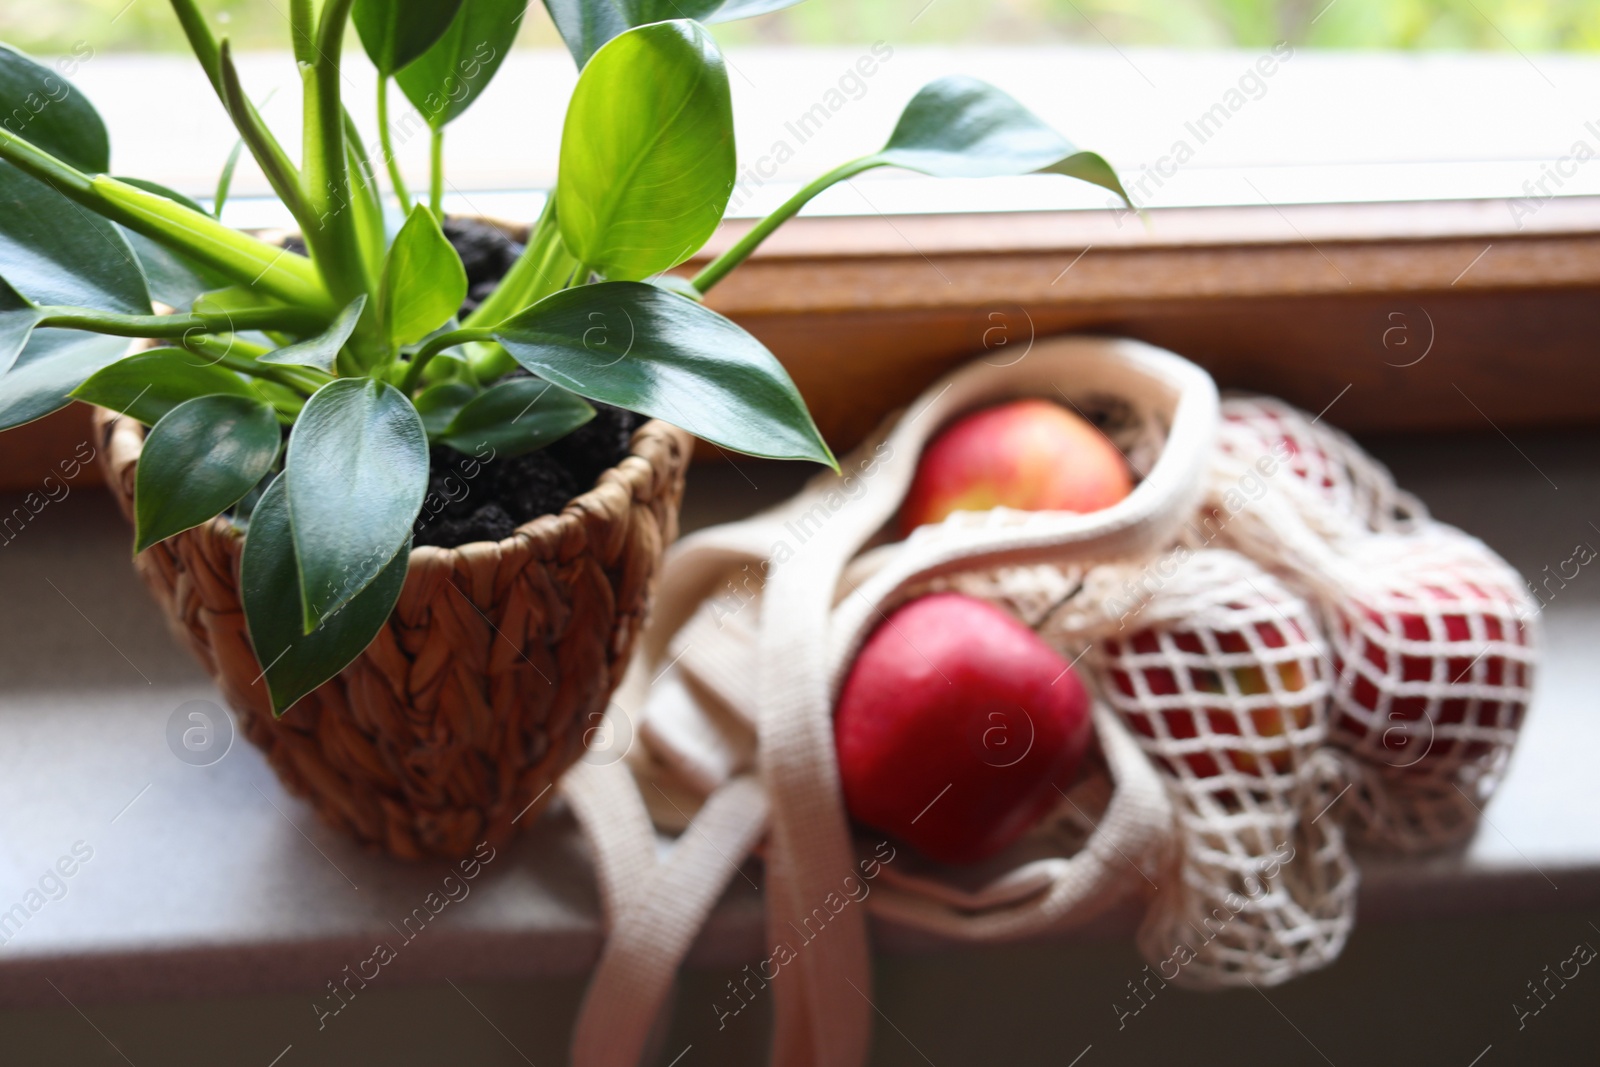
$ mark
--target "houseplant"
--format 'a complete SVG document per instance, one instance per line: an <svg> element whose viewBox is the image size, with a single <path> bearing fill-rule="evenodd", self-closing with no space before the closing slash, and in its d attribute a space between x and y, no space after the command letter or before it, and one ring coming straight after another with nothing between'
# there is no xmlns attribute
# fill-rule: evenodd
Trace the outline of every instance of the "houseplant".
<svg viewBox="0 0 1600 1067"><path fill-rule="evenodd" d="M264 124L241 83L226 40L217 40L191 0L171 3L209 82L302 235L304 253L221 224L228 168L211 211L151 182L111 177L107 134L92 105L37 62L0 49L0 189L0 430L34 420L76 399L101 406L113 481L134 521L140 569L289 785L363 840L405 856L460 853L483 836L503 837L583 749L621 675L664 543L673 537L689 433L745 454L834 464L788 374L756 340L700 300L774 230L826 187L882 165L954 177L1051 171L1122 191L1103 159L1077 150L1002 92L969 78L940 79L916 94L884 148L814 180L688 282L665 274L697 252L720 222L735 182L735 153L727 71L703 24L773 11L795 0L545 0L581 71L563 129L558 186L499 285L466 314L467 275L439 220L445 129L489 84L524 15L525 0L304 0L290 3L292 48L304 85L304 143L298 164ZM413 550L413 536L441 464L499 461L550 447L595 417L594 401L652 418L632 438L632 453L561 511L523 524L510 539ZM388 101L394 80L428 123L434 145L430 205L413 204L393 162ZM352 22L376 69L381 132L370 151L343 106L342 48ZM391 175L400 222L388 226L374 156ZM128 355L128 338L156 339L161 346Z"/></svg>

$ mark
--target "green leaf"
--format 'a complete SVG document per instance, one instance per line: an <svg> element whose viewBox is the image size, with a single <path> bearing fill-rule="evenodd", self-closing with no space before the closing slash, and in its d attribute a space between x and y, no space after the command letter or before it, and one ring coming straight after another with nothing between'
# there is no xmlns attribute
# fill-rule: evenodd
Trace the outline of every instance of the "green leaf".
<svg viewBox="0 0 1600 1067"><path fill-rule="evenodd" d="M180 403L156 423L145 440L136 471L135 498L136 554L175 534L205 523L239 500L271 470L283 440L273 408L252 398L233 395L200 396Z"/></svg>
<svg viewBox="0 0 1600 1067"><path fill-rule="evenodd" d="M1082 152L1009 95L987 83L963 75L938 79L921 89L904 110L885 148L874 157L884 163L938 177L982 177L1025 174L1044 171L1061 173L1100 185L1127 199L1114 171L1097 154Z"/></svg>
<svg viewBox="0 0 1600 1067"><path fill-rule="evenodd" d="M409 541L361 593L309 634L303 632L298 567L284 476L269 485L252 513L241 560L241 593L251 642L264 674L274 713L281 716L299 700L338 673L365 650L389 617L404 585L409 560Z"/></svg>
<svg viewBox="0 0 1600 1067"><path fill-rule="evenodd" d="M1110 163L1097 153L1086 151L1079 151L1035 172L1058 174L1100 186L1116 194L1131 208L1132 202L1121 182L1119 176Z"/></svg>
<svg viewBox="0 0 1600 1067"><path fill-rule="evenodd" d="M829 187L880 166L897 166L938 177L981 177L1035 173L1057 173L1102 186L1132 205L1116 173L1101 155L1080 151L1009 96L990 85L969 77L947 77L928 84L908 104L883 150L842 164L803 187L696 275L692 283L702 295L712 289L804 205Z"/></svg>
<svg viewBox="0 0 1600 1067"><path fill-rule="evenodd" d="M47 185L22 173L9 164L0 163L0 262L10 283L37 303L84 306L135 314L149 314L149 299L137 258L116 226L84 210ZM109 169L109 141L103 121L85 95L57 73L8 46L0 44L0 112L5 116L5 129L81 171L101 174Z"/></svg>
<svg viewBox="0 0 1600 1067"><path fill-rule="evenodd" d="M579 396L537 378L522 377L509 379L496 384L464 406L439 438L440 442L465 453L481 455L486 444L498 456L517 456L539 449L563 437L595 417L595 410Z"/></svg>
<svg viewBox="0 0 1600 1067"><path fill-rule="evenodd" d="M26 347L37 325L44 313L0 278L0 376L9 370Z"/></svg>
<svg viewBox="0 0 1600 1067"><path fill-rule="evenodd" d="M465 112L491 81L513 45L529 0L465 0L444 35L422 56L399 73L396 79L404 93L433 129L441 129Z"/></svg>
<svg viewBox="0 0 1600 1067"><path fill-rule="evenodd" d="M802 0L618 0L632 26L636 26L673 19L691 19L702 22L721 23L761 15L796 5Z"/></svg>
<svg viewBox="0 0 1600 1067"><path fill-rule="evenodd" d="M733 187L736 167L731 101L726 68L713 40L699 24L681 20L644 26L619 35L596 53L582 72L568 109L561 146L556 214L566 246L579 261L612 280L638 280L680 264L700 248L719 224Z"/></svg>
<svg viewBox="0 0 1600 1067"><path fill-rule="evenodd" d="M361 294L343 310L326 331L310 339L269 352L259 358L259 362L307 366L331 374L335 373L335 363L339 353L355 329L367 302L366 294Z"/></svg>
<svg viewBox="0 0 1600 1067"><path fill-rule="evenodd" d="M676 275L666 274L649 279L650 283L681 297L700 303L704 303L704 295L696 288L691 279Z"/></svg>
<svg viewBox="0 0 1600 1067"><path fill-rule="evenodd" d="M429 467L427 436L413 404L395 387L372 379L345 378L324 386L307 402L290 436L286 466L287 490L299 563L304 633L308 633L366 589L406 542L426 492Z"/></svg>
<svg viewBox="0 0 1600 1067"><path fill-rule="evenodd" d="M528 370L577 394L669 421L711 442L751 455L788 459L809 459L832 466L834 461L787 372L760 342L729 320L698 304L646 283L612 282L559 291L495 328L496 339Z"/></svg>
<svg viewBox="0 0 1600 1067"><path fill-rule="evenodd" d="M228 284L230 278L215 269L184 256L133 231L124 229L123 233L132 247L145 274L150 294L155 300L178 311L187 310L199 294Z"/></svg>
<svg viewBox="0 0 1600 1067"><path fill-rule="evenodd" d="M452 318L458 311L467 291L467 278L459 256L426 206L417 203L398 233L384 263L380 312L385 331L396 345L414 344Z"/></svg>
<svg viewBox="0 0 1600 1067"><path fill-rule="evenodd" d="M73 398L125 414L151 427L172 409L189 400L212 395L229 395L248 398L253 396L250 386L235 372L205 361L203 357L179 348L163 347L136 353L96 372L70 393Z"/></svg>
<svg viewBox="0 0 1600 1067"><path fill-rule="evenodd" d="M180 311L188 308L201 293L229 285L230 278L215 269L123 227L119 227L132 247L145 274L150 294L158 301ZM196 211L204 210L193 200L154 182L135 178L120 178L125 183L164 197Z"/></svg>
<svg viewBox="0 0 1600 1067"><path fill-rule="evenodd" d="M266 379L250 378L246 383L248 388L255 397L271 405L280 416L289 420L297 418L305 403L305 397L290 387Z"/></svg>
<svg viewBox="0 0 1600 1067"><path fill-rule="evenodd" d="M9 284L38 304L80 306L129 314L151 314L151 307L145 277L134 252L118 226L87 211L47 185L28 176L8 164L0 163L0 261Z"/></svg>
<svg viewBox="0 0 1600 1067"><path fill-rule="evenodd" d="M631 24L616 0L544 0L548 12L579 68L583 68L594 54L607 42L629 29Z"/></svg>
<svg viewBox="0 0 1600 1067"><path fill-rule="evenodd" d="M230 192L234 174L246 142L241 139L236 140L219 175L213 198L212 215L220 220Z"/></svg>
<svg viewBox="0 0 1600 1067"><path fill-rule="evenodd" d="M286 306L281 302L247 286L229 286L207 291L197 296L193 302L192 310L195 314L229 316L248 311L252 312L265 308Z"/></svg>
<svg viewBox="0 0 1600 1067"><path fill-rule="evenodd" d="M717 23L752 17L794 6L802 0L545 0L545 6L580 69L607 42L630 28L673 19L692 19L697 21Z"/></svg>
<svg viewBox="0 0 1600 1067"><path fill-rule="evenodd" d="M379 276L387 244L387 233L384 221L381 190L369 161L360 145L355 127L346 115L346 156L351 192L351 208L361 255L373 277Z"/></svg>
<svg viewBox="0 0 1600 1067"><path fill-rule="evenodd" d="M382 75L392 75L425 53L446 31L463 0L355 0L352 17L365 50Z"/></svg>
<svg viewBox="0 0 1600 1067"><path fill-rule="evenodd" d="M803 0L725 0L716 6L716 10L701 20L713 23L723 23L763 15L797 5Z"/></svg>
<svg viewBox="0 0 1600 1067"><path fill-rule="evenodd" d="M415 403L426 431L431 439L436 439L444 433L458 412L480 394L480 390L464 382L450 381L430 386L416 398Z"/></svg>
<svg viewBox="0 0 1600 1067"><path fill-rule="evenodd" d="M0 113L5 114L5 129L88 174L109 171L109 141L104 123L83 92L52 69L38 63L8 45L0 44Z"/></svg>
<svg viewBox="0 0 1600 1067"><path fill-rule="evenodd" d="M123 358L131 343L128 339L59 329L36 330L27 347L9 372L0 378L0 432L46 416L70 403L70 393L95 372Z"/></svg>

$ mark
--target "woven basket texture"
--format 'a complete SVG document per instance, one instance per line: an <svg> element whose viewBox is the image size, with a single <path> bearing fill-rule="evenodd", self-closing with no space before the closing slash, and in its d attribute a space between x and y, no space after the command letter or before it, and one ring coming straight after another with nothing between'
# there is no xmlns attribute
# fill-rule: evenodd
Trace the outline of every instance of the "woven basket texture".
<svg viewBox="0 0 1600 1067"><path fill-rule="evenodd" d="M675 427L653 420L636 431L630 455L562 511L525 524L504 541L414 549L403 591L388 622L362 656L280 718L274 720L241 607L238 578L243 536L231 522L221 518L168 539L136 557L135 564L179 640L193 651L239 719L241 730L265 755L288 789L312 802L320 816L372 849L407 859L462 857L481 841L500 842L531 823L556 792L549 787L583 754L586 735L599 728L648 611L664 548L674 540L692 439ZM95 415L107 480L124 514L131 517L136 468L145 434L139 423L103 409Z"/></svg>

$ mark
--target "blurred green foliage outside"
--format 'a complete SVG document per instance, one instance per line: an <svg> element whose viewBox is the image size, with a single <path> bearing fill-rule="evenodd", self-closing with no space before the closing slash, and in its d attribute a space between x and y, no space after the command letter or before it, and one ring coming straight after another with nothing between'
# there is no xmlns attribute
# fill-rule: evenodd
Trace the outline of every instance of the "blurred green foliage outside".
<svg viewBox="0 0 1600 1067"><path fill-rule="evenodd" d="M896 44L1029 44L1062 43L1196 47L1257 46L1282 40L1313 47L1371 49L1452 49L1544 51L1600 51L1600 0L1298 0L812 0L786 12L718 29L727 43L829 45L885 39ZM65 52L82 40L98 51L181 51L184 42L165 0L0 0L0 40L37 53ZM286 0L199 0L238 49L287 49ZM557 40L536 0L520 43L556 47Z"/></svg>

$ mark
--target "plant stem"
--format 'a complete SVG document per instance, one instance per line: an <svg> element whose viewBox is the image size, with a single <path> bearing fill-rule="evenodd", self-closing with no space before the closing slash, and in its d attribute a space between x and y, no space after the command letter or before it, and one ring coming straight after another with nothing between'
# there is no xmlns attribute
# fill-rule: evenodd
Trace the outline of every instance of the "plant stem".
<svg viewBox="0 0 1600 1067"><path fill-rule="evenodd" d="M271 351L263 346L234 337L223 338L216 336L194 334L177 340L178 346L197 354L212 356L219 360L232 356L252 362Z"/></svg>
<svg viewBox="0 0 1600 1067"><path fill-rule="evenodd" d="M553 292L560 290L575 261L564 248L555 214L555 193L553 189L531 234L525 250L492 293L464 321L463 325L470 327L496 325Z"/></svg>
<svg viewBox="0 0 1600 1067"><path fill-rule="evenodd" d="M182 339L181 344L185 349L213 359L216 364L246 375L277 383L309 395L333 379L306 368L296 368L285 365L264 364L257 362L257 357L266 353L266 349L232 338L226 339L210 336L195 336Z"/></svg>
<svg viewBox="0 0 1600 1067"><path fill-rule="evenodd" d="M886 164L876 156L867 156L847 163L821 176L803 188L758 224L734 245L706 267L691 282L702 294L706 293L742 262L777 229L797 213L806 203L831 186L865 171Z"/></svg>
<svg viewBox="0 0 1600 1067"><path fill-rule="evenodd" d="M290 367L257 362L237 353L222 355L221 361L222 365L243 374L276 383L309 395L314 393L333 378L329 377L320 380L310 377L311 371L299 372Z"/></svg>
<svg viewBox="0 0 1600 1067"><path fill-rule="evenodd" d="M0 157L36 179L50 186L58 192L94 208L94 186L92 178L0 126Z"/></svg>
<svg viewBox="0 0 1600 1067"><path fill-rule="evenodd" d="M386 248L386 238L382 215L382 199L376 176L354 121L346 110L344 117L346 146L350 153L351 184L363 253L370 277L378 278Z"/></svg>
<svg viewBox="0 0 1600 1067"><path fill-rule="evenodd" d="M303 231L308 231L308 223L313 217L308 203L301 190L299 173L284 151L262 122L245 94L233 61L229 44L226 39L221 43L218 62L221 79L222 99L232 121L276 193L295 218ZM318 251L309 232L307 238L315 256Z"/></svg>
<svg viewBox="0 0 1600 1067"><path fill-rule="evenodd" d="M443 221L442 202L444 181L443 172L443 146L444 132L443 127L434 127L431 133L430 200L430 208L435 218Z"/></svg>
<svg viewBox="0 0 1600 1067"><path fill-rule="evenodd" d="M298 172L262 120L254 105L240 91L238 103L230 105L226 88L224 54L193 0L171 0L171 5L190 45L219 100L240 132L277 193L293 211L299 199ZM294 177L287 197L273 171L284 172ZM308 4L310 0L296 0Z"/></svg>
<svg viewBox="0 0 1600 1067"><path fill-rule="evenodd" d="M90 177L0 127L0 158L93 212L219 270L230 278L286 302L333 314L336 310L308 260L232 229L204 213L106 176Z"/></svg>
<svg viewBox="0 0 1600 1067"><path fill-rule="evenodd" d="M380 143L389 177L403 213L409 214L412 206L411 196L402 175L392 142L392 135L388 111L388 94L389 78L379 72L377 90L377 115Z"/></svg>
<svg viewBox="0 0 1600 1067"><path fill-rule="evenodd" d="M58 191L101 215L221 271L237 282L290 304L332 315L344 306L333 301L312 263L306 258L223 225L210 216L109 177L101 176L88 180L89 190L81 192L70 186L58 186ZM25 170L29 168L6 152L4 131L0 131L0 154Z"/></svg>
<svg viewBox="0 0 1600 1067"><path fill-rule="evenodd" d="M324 250L318 264L327 287L341 307L361 294L374 295L373 282L361 249L354 214L350 209L351 193L344 139L344 111L341 100L340 59L346 25L354 0L329 0L322 11L316 37L314 62L309 69L302 68L305 97L304 192L317 221L315 227L307 226L304 235L308 243L325 235Z"/></svg>
<svg viewBox="0 0 1600 1067"><path fill-rule="evenodd" d="M256 390L257 397L272 406L281 426L292 426L303 410L306 401L297 394L292 392L287 396L271 393L264 390Z"/></svg>
<svg viewBox="0 0 1600 1067"><path fill-rule="evenodd" d="M401 391L409 395L421 381L423 372L429 361L440 352L463 343L493 341L493 330L486 328L464 328L439 335L428 342L412 357L400 385Z"/></svg>
<svg viewBox="0 0 1600 1067"><path fill-rule="evenodd" d="M170 0L174 12L197 59L220 99L222 93L217 44L204 19L193 0Z"/></svg>
<svg viewBox="0 0 1600 1067"><path fill-rule="evenodd" d="M83 330L112 336L142 338L180 338L191 333L231 333L248 330L283 328L298 334L315 331L320 320L302 309L290 307L256 308L241 309L226 313L195 313L175 315L128 315L80 307L44 306L39 309L42 314L38 326Z"/></svg>
<svg viewBox="0 0 1600 1067"><path fill-rule="evenodd" d="M555 211L555 193L552 189L523 253L487 299L464 320L465 327L494 327L562 287L576 262L567 250L561 237ZM518 367L515 360L497 344L483 345L471 359L474 374L483 382L493 382Z"/></svg>
<svg viewBox="0 0 1600 1067"><path fill-rule="evenodd" d="M293 42L293 51L297 62L301 64L312 64L315 60L315 33L314 0L290 0L290 18Z"/></svg>

